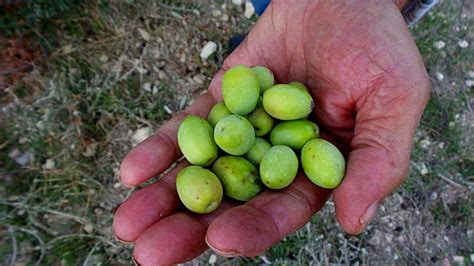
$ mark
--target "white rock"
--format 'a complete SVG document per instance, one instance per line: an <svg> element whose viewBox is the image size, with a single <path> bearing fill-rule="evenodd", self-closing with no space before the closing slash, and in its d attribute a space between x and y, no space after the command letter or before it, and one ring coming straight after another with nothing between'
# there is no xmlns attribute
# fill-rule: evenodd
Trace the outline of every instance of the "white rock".
<svg viewBox="0 0 474 266"><path fill-rule="evenodd" d="M103 54L99 57L99 60L104 63L108 61L108 59L107 55Z"/></svg>
<svg viewBox="0 0 474 266"><path fill-rule="evenodd" d="M23 166L24 166L28 164L33 161L34 157L33 153L29 151L27 151L14 158L15 162Z"/></svg>
<svg viewBox="0 0 474 266"><path fill-rule="evenodd" d="M212 10L212 12L211 12L214 17L218 17L221 16L221 11L219 10Z"/></svg>
<svg viewBox="0 0 474 266"><path fill-rule="evenodd" d="M141 36L145 41L149 41L150 39L150 34L148 32L141 28L138 28L138 31Z"/></svg>
<svg viewBox="0 0 474 266"><path fill-rule="evenodd" d="M454 261L456 265L465 265L464 262L464 258L463 256L459 256L455 255L457 256L453 256L453 261Z"/></svg>
<svg viewBox="0 0 474 266"><path fill-rule="evenodd" d="M442 49L444 48L446 44L445 42L440 40L441 41L437 41L432 45L437 49Z"/></svg>
<svg viewBox="0 0 474 266"><path fill-rule="evenodd" d="M244 16L247 18L251 18L255 11L255 10L251 2L246 2L245 7Z"/></svg>
<svg viewBox="0 0 474 266"><path fill-rule="evenodd" d="M426 175L430 172L429 171L426 165L424 164L426 163L419 163L421 164L417 164L418 171L419 171L421 175Z"/></svg>
<svg viewBox="0 0 474 266"><path fill-rule="evenodd" d="M158 87L159 86L153 85L152 88L152 93L153 95L157 94L159 90Z"/></svg>
<svg viewBox="0 0 474 266"><path fill-rule="evenodd" d="M474 85L474 80L466 80L465 82L466 86L471 87L473 87Z"/></svg>
<svg viewBox="0 0 474 266"><path fill-rule="evenodd" d="M469 43L465 40L459 40L458 43L459 47L463 48L467 48L469 45Z"/></svg>
<svg viewBox="0 0 474 266"><path fill-rule="evenodd" d="M94 229L93 225L91 223L87 223L84 227L84 231L88 233L92 233Z"/></svg>
<svg viewBox="0 0 474 266"><path fill-rule="evenodd" d="M222 17L222 20L225 22L227 22L229 18L230 17L226 14L225 13Z"/></svg>
<svg viewBox="0 0 474 266"><path fill-rule="evenodd" d="M152 90L152 84L150 83L144 83L142 86L142 88L144 91L151 92Z"/></svg>
<svg viewBox="0 0 474 266"><path fill-rule="evenodd" d="M143 127L138 129L137 129L132 136L132 141L133 145L135 145L141 142L147 138L151 135L151 129L148 127Z"/></svg>
<svg viewBox="0 0 474 266"><path fill-rule="evenodd" d="M165 104L164 109L168 114L172 114L173 113L171 109L171 108L166 105Z"/></svg>
<svg viewBox="0 0 474 266"><path fill-rule="evenodd" d="M474 71L472 70L471 70L467 72L467 76L470 78L474 78Z"/></svg>
<svg viewBox="0 0 474 266"><path fill-rule="evenodd" d="M232 0L232 3L236 5L241 6L243 2L242 0Z"/></svg>
<svg viewBox="0 0 474 266"><path fill-rule="evenodd" d="M200 55L200 57L204 60L205 60L217 50L217 45L215 42L211 41L208 41L201 50Z"/></svg>
<svg viewBox="0 0 474 266"><path fill-rule="evenodd" d="M427 149L431 144L430 140L426 139L422 139L424 140L421 140L419 144L422 149Z"/></svg>
<svg viewBox="0 0 474 266"><path fill-rule="evenodd" d="M470 259L473 264L474 262L474 254L470 254Z"/></svg>
<svg viewBox="0 0 474 266"><path fill-rule="evenodd" d="M212 254L209 258L209 264L215 264L217 260L217 256L214 254Z"/></svg>
<svg viewBox="0 0 474 266"><path fill-rule="evenodd" d="M49 160L48 158L43 166L44 169L50 170L55 168L55 162L54 160L50 158Z"/></svg>
<svg viewBox="0 0 474 266"><path fill-rule="evenodd" d="M435 75L436 79L440 81L444 80L444 75L442 73L438 72L436 72Z"/></svg>

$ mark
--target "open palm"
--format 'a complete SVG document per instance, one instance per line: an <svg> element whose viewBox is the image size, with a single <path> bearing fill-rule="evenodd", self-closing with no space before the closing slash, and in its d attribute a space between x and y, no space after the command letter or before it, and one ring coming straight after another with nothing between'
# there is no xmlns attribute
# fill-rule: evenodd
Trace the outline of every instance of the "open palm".
<svg viewBox="0 0 474 266"><path fill-rule="evenodd" d="M193 114L206 117L213 104L222 99L220 87L223 71L237 64L268 66L273 71L279 83L301 81L307 85L316 103L314 117L323 132L322 137L330 140L344 151L348 161L345 179L339 187L332 192L339 224L347 233L358 234L367 226L382 200L402 182L407 172L413 135L429 96L429 84L423 63L397 7L390 1L298 1L291 2L274 0L244 41L225 61L221 70L216 74L207 93L199 97L193 105L166 123L152 136L132 150L123 161L121 168L121 182L127 186L135 186L162 172L181 156L177 145L176 134L180 122L186 115ZM279 191L267 190L243 205L226 199L217 211L206 215L196 215L182 209L175 188L175 175L188 163L182 162L159 181L134 193L118 210L114 218L113 229L119 239L135 243L134 258L140 264L178 263L187 261L197 256L209 247L226 256L256 256L308 222L312 215L323 206L331 192L316 186L300 173L291 186Z"/></svg>

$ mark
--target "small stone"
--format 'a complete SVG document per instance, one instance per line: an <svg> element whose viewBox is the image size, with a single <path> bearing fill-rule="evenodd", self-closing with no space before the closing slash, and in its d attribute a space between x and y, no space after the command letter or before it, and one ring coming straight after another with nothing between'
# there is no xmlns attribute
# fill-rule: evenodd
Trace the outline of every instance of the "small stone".
<svg viewBox="0 0 474 266"><path fill-rule="evenodd" d="M132 136L132 141L133 145L135 145L139 143L148 138L151 134L151 129L148 127L143 127L138 129L137 129Z"/></svg>
<svg viewBox="0 0 474 266"><path fill-rule="evenodd" d="M169 108L166 104L164 107L164 109L168 114L172 114L173 113L171 109L170 110L170 106Z"/></svg>
<svg viewBox="0 0 474 266"><path fill-rule="evenodd" d="M150 83L145 83L142 85L142 89L147 92L151 92L152 90L152 84Z"/></svg>
<svg viewBox="0 0 474 266"><path fill-rule="evenodd" d="M205 44L200 53L200 57L204 60L205 60L217 50L217 45L215 42L211 41L210 41Z"/></svg>
<svg viewBox="0 0 474 266"><path fill-rule="evenodd" d="M108 59L107 55L103 54L99 57L99 60L104 63L108 61Z"/></svg>
<svg viewBox="0 0 474 266"><path fill-rule="evenodd" d="M421 175L426 175L430 172L429 171L425 163L421 163L417 165L417 168Z"/></svg>
<svg viewBox="0 0 474 266"><path fill-rule="evenodd" d="M247 19L251 18L255 11L254 7L250 1L248 2L246 2L245 5L244 17L249 18Z"/></svg>
<svg viewBox="0 0 474 266"><path fill-rule="evenodd" d="M50 158L49 160L48 158L43 166L44 169L49 170L54 169L55 167L55 162L54 160Z"/></svg>
<svg viewBox="0 0 474 266"><path fill-rule="evenodd" d="M431 144L430 140L426 139L422 139L424 140L421 140L419 144L421 148L426 150L427 149L428 149Z"/></svg>
<svg viewBox="0 0 474 266"><path fill-rule="evenodd" d="M437 145L439 149L443 149L445 147L445 143L443 142L439 142L441 143L437 143L439 144Z"/></svg>
<svg viewBox="0 0 474 266"><path fill-rule="evenodd" d="M150 34L148 32L141 28L138 28L138 31L141 36L145 41L149 41L150 39Z"/></svg>
<svg viewBox="0 0 474 266"><path fill-rule="evenodd" d="M466 80L465 82L466 86L471 87L473 87L474 85L474 80Z"/></svg>
<svg viewBox="0 0 474 266"><path fill-rule="evenodd" d="M471 263L474 263L474 254L470 254L470 257Z"/></svg>
<svg viewBox="0 0 474 266"><path fill-rule="evenodd" d="M119 182L115 182L117 183L114 183L113 187L116 189L120 188L121 187L121 183Z"/></svg>
<svg viewBox="0 0 474 266"><path fill-rule="evenodd" d="M461 48L466 48L470 45L469 44L466 40L459 40L458 42L458 46Z"/></svg>
<svg viewBox="0 0 474 266"><path fill-rule="evenodd" d="M93 143L88 144L85 149L85 151L81 154L84 156L89 158L95 156L96 152L97 152L98 144L97 142L93 142Z"/></svg>
<svg viewBox="0 0 474 266"><path fill-rule="evenodd" d="M154 85L152 87L152 94L155 95L157 94L159 90L158 86Z"/></svg>
<svg viewBox="0 0 474 266"><path fill-rule="evenodd" d="M91 223L87 223L84 227L84 231L88 233L92 233L94 229L93 225Z"/></svg>
<svg viewBox="0 0 474 266"><path fill-rule="evenodd" d="M442 73L438 72L436 72L435 75L436 79L440 81L444 80L444 75Z"/></svg>
<svg viewBox="0 0 474 266"><path fill-rule="evenodd" d="M440 40L441 41L438 41L434 42L433 46L437 49L439 49L439 50L444 48L446 44L445 42Z"/></svg>
<svg viewBox="0 0 474 266"><path fill-rule="evenodd" d="M453 255L453 260L456 265L464 265L464 257L462 256L455 255L454 257Z"/></svg>
<svg viewBox="0 0 474 266"><path fill-rule="evenodd" d="M225 13L222 17L222 20L225 22L227 22L229 18L230 17L226 14Z"/></svg>
<svg viewBox="0 0 474 266"><path fill-rule="evenodd" d="M218 17L221 16L221 11L219 10L212 10L212 12L211 12L214 17Z"/></svg>
<svg viewBox="0 0 474 266"><path fill-rule="evenodd" d="M470 78L473 78L474 80L474 71L471 70L467 72L467 76Z"/></svg>
<svg viewBox="0 0 474 266"><path fill-rule="evenodd" d="M232 3L235 5L241 6L243 2L242 0L232 0Z"/></svg>
<svg viewBox="0 0 474 266"><path fill-rule="evenodd" d="M210 263L208 264L215 264L217 260L217 256L214 254L212 254L209 258L208 262Z"/></svg>
<svg viewBox="0 0 474 266"><path fill-rule="evenodd" d="M27 151L13 158L17 164L23 166L27 165L33 161L34 157L33 153L29 151Z"/></svg>

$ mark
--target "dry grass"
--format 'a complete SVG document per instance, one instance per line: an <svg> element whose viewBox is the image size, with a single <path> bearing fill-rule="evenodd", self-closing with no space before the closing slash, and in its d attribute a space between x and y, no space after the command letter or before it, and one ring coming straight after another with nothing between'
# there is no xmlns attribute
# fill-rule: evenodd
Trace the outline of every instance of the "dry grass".
<svg viewBox="0 0 474 266"><path fill-rule="evenodd" d="M0 139L0 260L3 265L13 262L24 264L130 264L130 248L113 239L110 227L114 210L132 192L121 187L116 178L120 161L134 144L133 137L137 129L152 132L165 120L189 105L197 95L203 91L227 54L227 38L248 31L254 21L244 19L242 10L228 1L205 5L162 1L152 5L129 1L116 1L107 5L83 4L81 14L72 14L66 19L51 19L61 30L56 46L47 54L47 61L41 62L18 83L1 91ZM333 206L331 202L304 227L261 256L254 258L216 258L219 264L318 264L322 263L361 264L423 264L453 262L455 256L462 256L468 264L474 247L473 204L474 179L472 89L465 84L470 71L474 71L472 46L474 39L468 27L472 25L472 7L466 3L445 1L413 30L432 77L433 95L415 139L411 174L405 183L385 201L376 219L365 233L357 237L344 234L335 223ZM200 49L209 39L219 44L217 52L204 62L199 57ZM19 154L31 153L33 159L23 166L12 160L14 150ZM207 263L213 253L209 251L191 263ZM441 51L433 47L433 43L440 40L447 44ZM471 46L463 49L457 43L465 39ZM437 79L437 72L444 74L444 79ZM152 90L143 90L147 82Z"/></svg>

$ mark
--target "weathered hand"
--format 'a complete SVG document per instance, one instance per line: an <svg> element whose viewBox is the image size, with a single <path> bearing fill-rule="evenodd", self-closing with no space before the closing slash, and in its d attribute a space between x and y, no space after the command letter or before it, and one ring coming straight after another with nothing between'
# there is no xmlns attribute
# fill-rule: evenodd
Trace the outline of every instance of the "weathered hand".
<svg viewBox="0 0 474 266"><path fill-rule="evenodd" d="M342 228L349 233L359 234L369 223L381 201L401 183L407 172L413 135L429 95L429 84L422 60L400 14L399 7L388 0L372 1L273 1L242 44L228 57L210 85L209 93L202 96L188 109L162 126L155 134L132 150L123 161L121 168L122 184L129 186L137 185L162 172L180 156L176 138L177 129L181 120L188 114L196 114L205 117L214 103L221 99L220 87L223 71L236 64L263 65L273 70L279 83L301 81L307 85L316 102L315 119L326 137L345 151L348 161L345 179L333 193L337 218ZM175 188L175 175L186 164L182 162L161 180L133 194L118 210L114 219L113 229L118 238L135 243L134 258L139 264L177 263L189 260L197 256L209 246L217 252L229 256L254 256L261 253L306 223L315 212L323 206L330 192L314 185L301 174L290 187L280 191L266 191L242 206L226 200L217 211L208 215L195 215L181 209Z"/></svg>

